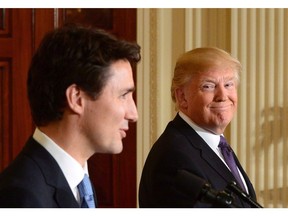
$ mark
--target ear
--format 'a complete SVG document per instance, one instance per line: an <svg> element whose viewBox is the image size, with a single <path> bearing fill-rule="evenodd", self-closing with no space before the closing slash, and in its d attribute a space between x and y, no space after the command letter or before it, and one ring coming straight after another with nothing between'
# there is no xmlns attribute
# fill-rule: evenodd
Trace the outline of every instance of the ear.
<svg viewBox="0 0 288 216"><path fill-rule="evenodd" d="M76 113L80 113L82 112L84 108L83 103L83 99L82 95L81 90L76 84L71 84L66 90L66 97L68 106L72 111Z"/></svg>
<svg viewBox="0 0 288 216"><path fill-rule="evenodd" d="M182 109L186 109L187 107L187 103L185 91L184 87L180 87L175 90L175 95L176 101L178 105L179 108Z"/></svg>

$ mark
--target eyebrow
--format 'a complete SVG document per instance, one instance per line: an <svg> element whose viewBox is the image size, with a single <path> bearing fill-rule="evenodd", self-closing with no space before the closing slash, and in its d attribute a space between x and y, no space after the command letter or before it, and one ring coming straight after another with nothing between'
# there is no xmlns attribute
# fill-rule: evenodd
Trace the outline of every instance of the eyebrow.
<svg viewBox="0 0 288 216"><path fill-rule="evenodd" d="M128 92L133 92L137 89L135 87L131 87L131 88L124 89L123 91Z"/></svg>
<svg viewBox="0 0 288 216"><path fill-rule="evenodd" d="M213 83L217 82L217 79L214 79L209 77L207 78L201 79L200 82L213 82ZM229 81L233 81L237 79L234 77L230 77L226 79L224 79L225 82Z"/></svg>

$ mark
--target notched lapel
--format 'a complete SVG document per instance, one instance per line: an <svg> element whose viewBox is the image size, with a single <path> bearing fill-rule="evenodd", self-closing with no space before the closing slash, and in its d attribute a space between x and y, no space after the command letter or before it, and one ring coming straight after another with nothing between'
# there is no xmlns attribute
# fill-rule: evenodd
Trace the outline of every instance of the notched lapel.
<svg viewBox="0 0 288 216"><path fill-rule="evenodd" d="M42 147L41 145L31 138L25 148L25 154L29 155L38 165L41 170L44 177L47 185L55 190L54 198L56 203L57 203L58 207L65 208L79 208L79 206L61 169L53 157L49 154L47 150Z"/></svg>
<svg viewBox="0 0 288 216"><path fill-rule="evenodd" d="M178 114L174 119L173 122L178 129L184 134L194 148L199 150L199 153L203 160L216 172L228 183L232 181L230 180L235 178L234 177L226 166L216 154L196 132L195 130L191 128L191 126L186 123Z"/></svg>
<svg viewBox="0 0 288 216"><path fill-rule="evenodd" d="M217 172L221 177L227 181L227 183L231 182L231 179L235 179L234 178L232 174L223 162L213 151L206 143L204 143L207 147L207 149L203 150L206 153L201 152L201 157L202 155L203 160L205 160L209 166Z"/></svg>
<svg viewBox="0 0 288 216"><path fill-rule="evenodd" d="M64 190L60 189L56 189L55 196L55 200L59 207L64 208L79 208L79 205L74 197L71 197L71 194Z"/></svg>

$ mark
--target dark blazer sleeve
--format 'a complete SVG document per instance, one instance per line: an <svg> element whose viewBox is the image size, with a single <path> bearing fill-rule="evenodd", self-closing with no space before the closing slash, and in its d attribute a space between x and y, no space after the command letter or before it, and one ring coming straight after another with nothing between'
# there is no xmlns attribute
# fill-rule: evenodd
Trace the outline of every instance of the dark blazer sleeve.
<svg viewBox="0 0 288 216"><path fill-rule="evenodd" d="M224 190L228 183L235 179L231 173L221 160L197 133L178 115L167 126L163 133L155 143L149 153L142 171L139 188L139 207L218 207L211 203L200 202L199 199L195 199L195 194L187 194L180 189L179 184L176 178L178 170L185 170L201 178L210 183L213 189L218 190ZM243 174L248 186L249 190L255 199L255 193L252 185L242 167ZM251 207L241 201L239 197L235 197L235 205L242 207Z"/></svg>
<svg viewBox="0 0 288 216"><path fill-rule="evenodd" d="M25 147L12 163L0 174L0 207L11 208L19 207L32 208L34 207L39 208L56 208L63 207L67 208L70 207L77 208L79 206L73 194L63 173L54 158L38 143L34 139L30 138L27 142Z"/></svg>

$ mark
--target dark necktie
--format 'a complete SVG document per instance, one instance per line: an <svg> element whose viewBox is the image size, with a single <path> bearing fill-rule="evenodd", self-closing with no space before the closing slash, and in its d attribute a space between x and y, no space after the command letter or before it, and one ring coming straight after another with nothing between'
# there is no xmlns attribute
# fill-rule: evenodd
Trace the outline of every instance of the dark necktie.
<svg viewBox="0 0 288 216"><path fill-rule="evenodd" d="M218 146L219 147L221 151L225 161L229 168L230 168L231 172L235 178L237 182L237 183L240 187L241 188L246 192L246 190L242 181L236 164L234 159L233 152L233 151L229 145L226 140L223 136L220 136L220 142Z"/></svg>
<svg viewBox="0 0 288 216"><path fill-rule="evenodd" d="M87 174L85 174L83 179L78 186L79 193L80 197L81 208L95 208L95 204L93 192L92 186L89 178Z"/></svg>

